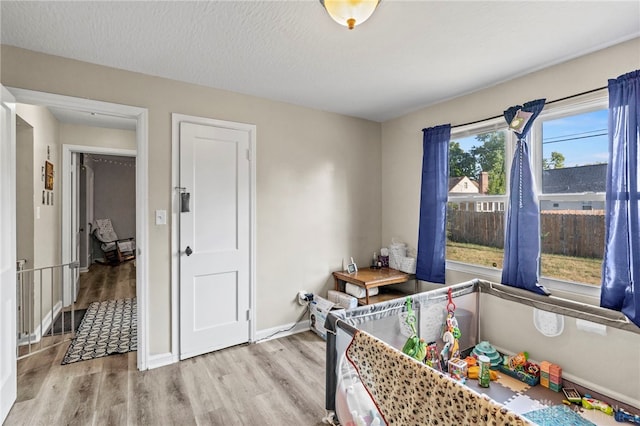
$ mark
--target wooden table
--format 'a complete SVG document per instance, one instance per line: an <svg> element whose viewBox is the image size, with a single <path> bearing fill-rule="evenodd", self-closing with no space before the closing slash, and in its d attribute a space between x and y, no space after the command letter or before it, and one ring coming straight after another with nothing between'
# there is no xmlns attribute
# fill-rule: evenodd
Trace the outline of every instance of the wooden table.
<svg viewBox="0 0 640 426"><path fill-rule="evenodd" d="M404 296L403 292L391 291L384 294L380 293L376 296L369 297L369 289L402 283L415 279L415 275L388 268L375 269L369 268L365 268L351 274L345 271L341 271L333 272L335 283L335 290L343 292L342 283L350 283L365 289L365 295L364 300L358 298L358 304L365 305ZM415 285L415 292L420 291L417 279Z"/></svg>

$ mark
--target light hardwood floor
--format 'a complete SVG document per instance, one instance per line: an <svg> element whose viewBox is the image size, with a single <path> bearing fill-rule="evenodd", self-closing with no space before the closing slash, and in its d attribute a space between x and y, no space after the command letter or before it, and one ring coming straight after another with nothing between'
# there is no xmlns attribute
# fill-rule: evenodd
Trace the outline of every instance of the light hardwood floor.
<svg viewBox="0 0 640 426"><path fill-rule="evenodd" d="M80 287L75 305L75 309L86 309L91 302L136 297L136 275L135 264L132 260L116 266L103 265L96 263L93 264L88 272L80 275Z"/></svg>
<svg viewBox="0 0 640 426"><path fill-rule="evenodd" d="M325 381L325 342L311 331L251 345L241 345L190 359L168 366L141 372L136 369L136 352L83 361L67 365L59 365L69 344L59 345L20 361L18 365L18 398L4 425L67 425L187 425L191 424L212 425L276 425L319 426L324 415ZM127 297L124 291L109 287L99 290L84 290L81 285L81 294L77 302ZM105 277L131 277L131 270L127 273L125 268L100 267Z"/></svg>

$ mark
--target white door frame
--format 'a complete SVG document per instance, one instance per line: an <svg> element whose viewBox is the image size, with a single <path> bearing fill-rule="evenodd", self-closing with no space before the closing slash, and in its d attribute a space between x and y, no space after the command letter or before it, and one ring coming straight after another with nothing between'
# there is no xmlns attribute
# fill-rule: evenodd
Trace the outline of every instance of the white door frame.
<svg viewBox="0 0 640 426"><path fill-rule="evenodd" d="M73 183L70 174L66 172L71 168L72 153L82 153L95 154L114 155L132 157L136 157L137 150L132 150L102 147L62 144L62 235L62 264L66 264L73 261L73 256L72 237L75 232L72 228L72 217L71 194L69 190ZM63 306L68 306L75 301L78 289L72 289L71 271L67 269L65 272L63 295Z"/></svg>
<svg viewBox="0 0 640 426"><path fill-rule="evenodd" d="M0 356L2 360L0 367L0 423L3 423L16 399L17 393L17 374L16 351L17 329L16 312L17 308L16 287L16 184L16 135L15 100L10 92L4 86L0 85L0 96L3 119L8 118L9 122L4 122L0 129L1 134L0 141L0 210L0 231L3 239L0 243L0 291L2 295L0 315L0 326L2 342L0 349Z"/></svg>
<svg viewBox="0 0 640 426"><path fill-rule="evenodd" d="M127 118L136 119L136 140L137 146L136 169L136 269L137 323L138 340L137 359L137 369L142 370L148 369L149 350L148 339L149 334L148 307L148 250L149 246L148 237L148 110L144 108L48 93L16 88L8 88L19 103L56 107L91 113L91 112Z"/></svg>
<svg viewBox="0 0 640 426"><path fill-rule="evenodd" d="M179 346L179 287L180 279L179 262L181 249L179 245L179 218L180 206L179 202L180 162L180 123L184 122L247 131L249 135L250 165L250 206L249 210L250 220L250 249L249 276L250 282L249 286L250 298L249 302L250 316L250 326L249 341L254 343L256 328L256 125L172 113L172 204L171 255L172 275L171 279L172 319L172 333L171 350L173 362L178 362L180 353Z"/></svg>

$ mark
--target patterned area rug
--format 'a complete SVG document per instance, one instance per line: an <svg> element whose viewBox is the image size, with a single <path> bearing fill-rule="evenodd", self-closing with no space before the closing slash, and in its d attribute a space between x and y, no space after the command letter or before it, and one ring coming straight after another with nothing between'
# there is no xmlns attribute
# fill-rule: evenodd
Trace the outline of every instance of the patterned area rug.
<svg viewBox="0 0 640 426"><path fill-rule="evenodd" d="M72 322L73 324L73 331L78 330L81 321L84 316L86 309L81 309L73 311L73 322L72 319L72 311L66 311L58 314L54 322L53 326L48 329L44 334L44 336L65 334L67 333L71 333L72 329ZM62 329L64 324L64 330Z"/></svg>
<svg viewBox="0 0 640 426"><path fill-rule="evenodd" d="M76 337L72 341L62 361L61 365L107 356L113 354L124 353L137 350L137 311L136 298L126 298L128 299L112 300L92 303L88 308L77 331Z"/></svg>

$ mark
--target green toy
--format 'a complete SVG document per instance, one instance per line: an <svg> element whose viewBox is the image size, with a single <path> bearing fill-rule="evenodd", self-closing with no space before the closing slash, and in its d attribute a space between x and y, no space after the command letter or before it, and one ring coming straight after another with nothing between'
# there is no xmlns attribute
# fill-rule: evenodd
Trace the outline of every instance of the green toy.
<svg viewBox="0 0 640 426"><path fill-rule="evenodd" d="M402 352L421 362L423 362L426 356L427 350L427 345L423 339L419 338L415 327L416 317L412 307L412 300L410 296L406 298L407 315L405 321L412 331L412 335L408 339L402 349Z"/></svg>

